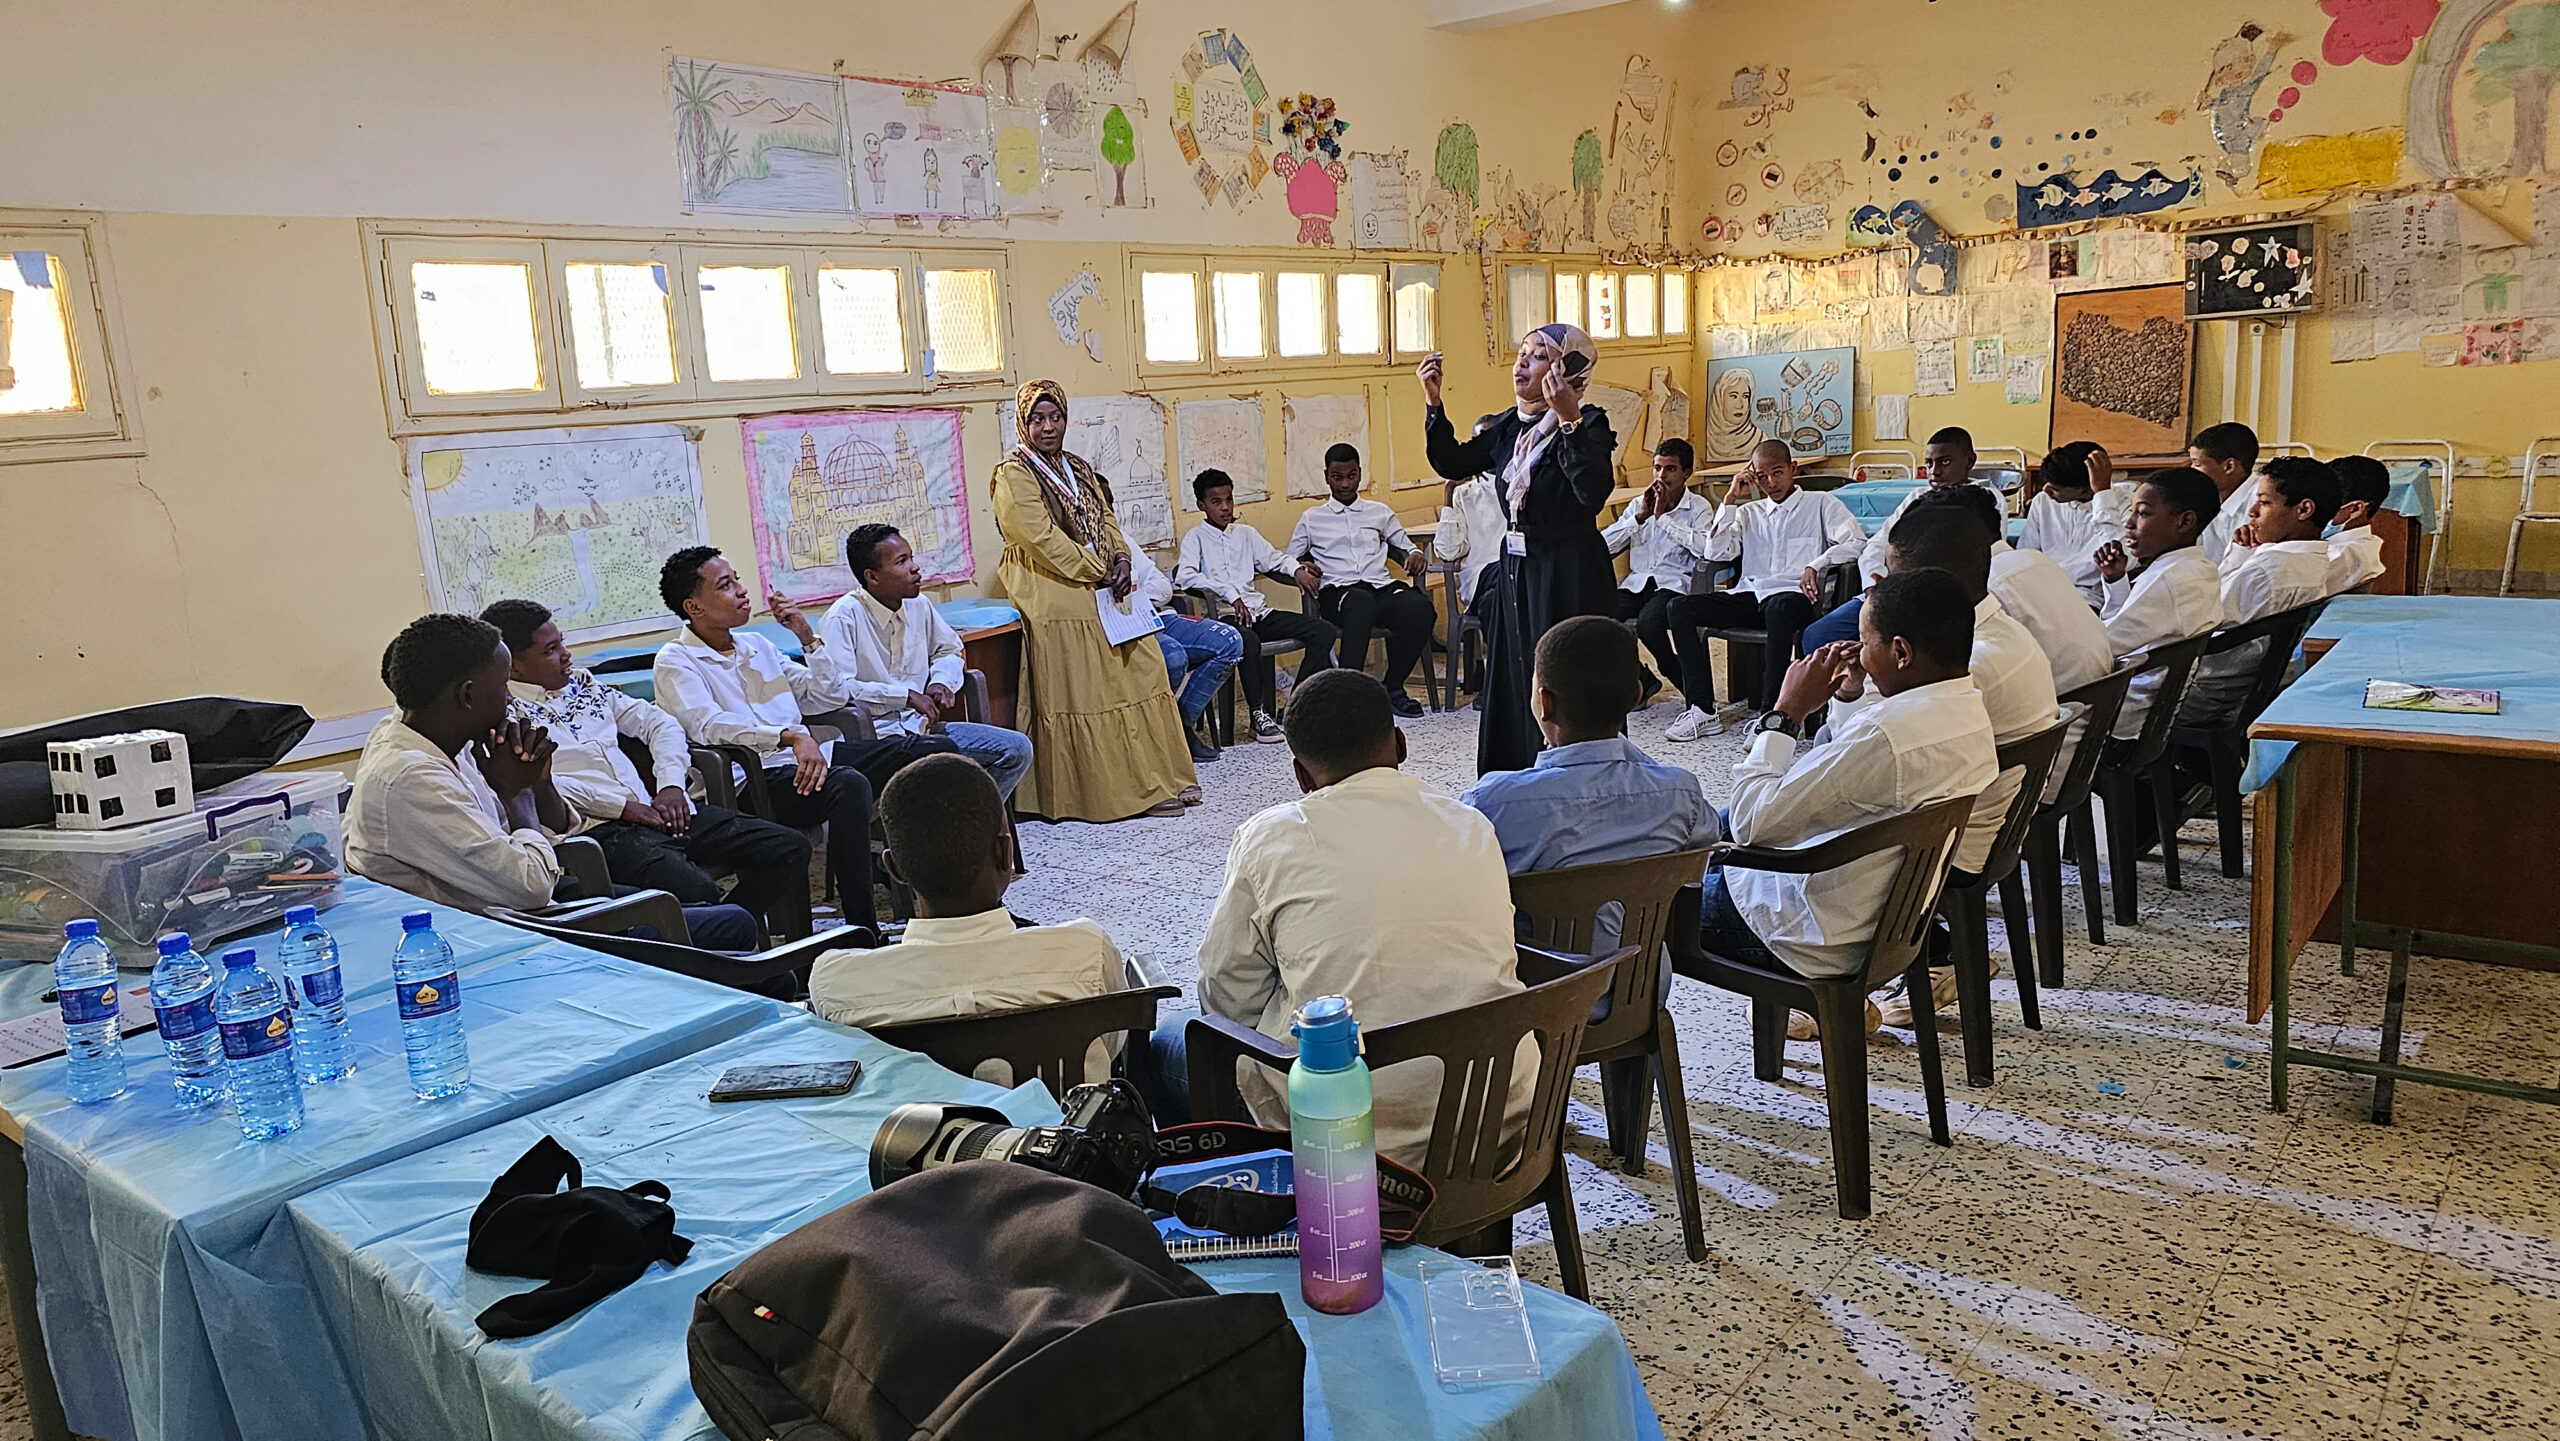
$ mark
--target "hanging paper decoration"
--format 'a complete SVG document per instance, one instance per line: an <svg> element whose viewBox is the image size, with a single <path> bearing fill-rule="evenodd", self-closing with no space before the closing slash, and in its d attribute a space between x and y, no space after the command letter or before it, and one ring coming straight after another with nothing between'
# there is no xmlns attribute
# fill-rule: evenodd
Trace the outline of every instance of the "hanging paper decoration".
<svg viewBox="0 0 2560 1441"><path fill-rule="evenodd" d="M1332 246L1332 224L1339 212L1340 186L1349 179L1339 139L1348 129L1348 122L1338 116L1334 99L1301 92L1296 97L1279 97L1280 129L1288 141L1271 165L1286 183L1286 197L1291 213L1300 218L1299 244Z"/></svg>

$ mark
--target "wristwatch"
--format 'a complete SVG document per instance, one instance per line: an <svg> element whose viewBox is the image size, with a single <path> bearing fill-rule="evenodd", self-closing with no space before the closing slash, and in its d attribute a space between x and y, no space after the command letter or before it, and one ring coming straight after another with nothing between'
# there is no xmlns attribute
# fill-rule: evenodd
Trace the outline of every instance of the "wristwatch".
<svg viewBox="0 0 2560 1441"><path fill-rule="evenodd" d="M1801 739L1801 728L1797 721L1782 710L1773 709L1760 716L1754 727L1754 734L1774 732L1783 734L1792 739Z"/></svg>

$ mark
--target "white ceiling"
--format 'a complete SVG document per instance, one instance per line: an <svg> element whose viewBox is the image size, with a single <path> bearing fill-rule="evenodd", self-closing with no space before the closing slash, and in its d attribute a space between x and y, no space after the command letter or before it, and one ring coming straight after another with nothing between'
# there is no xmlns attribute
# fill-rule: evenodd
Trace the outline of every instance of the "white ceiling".
<svg viewBox="0 0 2560 1441"><path fill-rule="evenodd" d="M1488 31L1544 18L1628 3L1632 0L1426 0L1430 24L1436 29L1459 33Z"/></svg>

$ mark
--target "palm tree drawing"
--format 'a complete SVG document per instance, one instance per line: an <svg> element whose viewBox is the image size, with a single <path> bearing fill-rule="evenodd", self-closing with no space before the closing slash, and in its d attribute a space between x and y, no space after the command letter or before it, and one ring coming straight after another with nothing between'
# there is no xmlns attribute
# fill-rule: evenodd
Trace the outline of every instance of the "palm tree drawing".
<svg viewBox="0 0 2560 1441"><path fill-rule="evenodd" d="M736 160L735 136L716 124L715 100L729 88L730 77L718 73L717 67L679 60L671 78L675 100L680 158L685 164L690 199L711 200L726 183L729 168Z"/></svg>
<svg viewBox="0 0 2560 1441"><path fill-rule="evenodd" d="M2513 136L2507 172L2518 177L2543 171L2548 143L2550 103L2555 83L2560 83L2560 4L2544 4L2517 8L2506 17L2506 29L2499 39L2482 46L2474 58L2476 99L2486 105L2513 99Z"/></svg>
<svg viewBox="0 0 2560 1441"><path fill-rule="evenodd" d="M1596 203L1603 186L1603 156L1596 130L1585 130L1575 140L1572 159L1572 184L1582 206L1582 239L1588 243L1596 238Z"/></svg>

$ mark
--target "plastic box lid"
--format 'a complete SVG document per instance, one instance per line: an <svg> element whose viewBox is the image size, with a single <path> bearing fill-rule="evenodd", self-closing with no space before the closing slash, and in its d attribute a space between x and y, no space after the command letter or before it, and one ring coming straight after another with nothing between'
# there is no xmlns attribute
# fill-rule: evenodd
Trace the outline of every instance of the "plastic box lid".
<svg viewBox="0 0 2560 1441"><path fill-rule="evenodd" d="M0 853L115 853L140 850L192 839L206 843L219 838L221 833L257 819L279 817L291 811L303 811L324 800L333 805L349 782L341 772L316 771L293 773L263 772L196 795L194 814L103 830L68 830L43 827L0 828Z"/></svg>

